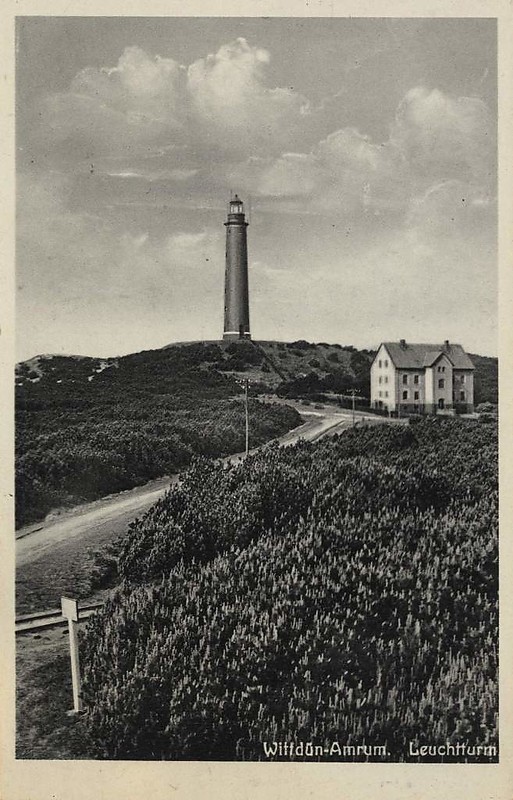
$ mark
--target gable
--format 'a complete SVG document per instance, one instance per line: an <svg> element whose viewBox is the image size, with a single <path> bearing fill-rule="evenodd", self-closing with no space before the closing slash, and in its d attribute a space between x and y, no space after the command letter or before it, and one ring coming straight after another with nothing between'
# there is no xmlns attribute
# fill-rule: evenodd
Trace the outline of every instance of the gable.
<svg viewBox="0 0 513 800"><path fill-rule="evenodd" d="M379 348L371 364L371 368L378 367L380 359L383 363L386 359L390 368L394 366L393 360L384 343L382 343Z"/></svg>
<svg viewBox="0 0 513 800"><path fill-rule="evenodd" d="M446 353L440 352L434 359L431 363L425 365L431 368L435 368L438 366L442 366L453 367L453 363Z"/></svg>

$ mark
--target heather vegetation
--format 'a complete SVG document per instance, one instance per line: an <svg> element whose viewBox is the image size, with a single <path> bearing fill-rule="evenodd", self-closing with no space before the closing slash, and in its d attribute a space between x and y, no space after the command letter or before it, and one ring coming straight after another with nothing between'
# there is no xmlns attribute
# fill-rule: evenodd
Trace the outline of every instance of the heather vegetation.
<svg viewBox="0 0 513 800"><path fill-rule="evenodd" d="M42 518L53 508L73 505L142 484L154 478L175 472L188 464L194 455L221 456L244 449L244 411L240 396L241 390L232 376L223 374L213 366L221 359L234 357L232 353L224 354L217 345L192 345L136 354L112 361L84 358L54 357L19 372L16 406L16 516L18 526ZM300 423L300 417L292 408L266 405L253 399L251 403L252 445L257 445L281 434Z"/></svg>
<svg viewBox="0 0 513 800"><path fill-rule="evenodd" d="M382 426L352 430L330 440L283 449L270 445L235 467L204 460L195 461L183 481L129 528L118 559L122 582L101 613L90 621L83 642L87 726L95 757L137 759L264 759L262 742L296 739L319 744L372 742L386 744L389 761L408 760L408 743L460 741L497 744L497 438L495 426L454 419L425 419L407 427Z"/></svg>
<svg viewBox="0 0 513 800"><path fill-rule="evenodd" d="M250 377L253 394L275 392L282 397L337 401L343 406L351 403L342 396L353 388L358 391L357 405L365 409L370 393L370 365L374 352L344 346L300 340L291 343L265 342L198 343L149 351L114 359L57 356L36 358L18 365L16 383L16 518L18 526L43 518L52 509L69 506L136 486L184 467L197 455L220 456L243 449L243 410L237 396L242 392L233 375ZM252 402L252 445L260 444L299 424L299 416L292 410ZM472 355L476 365L475 402L497 402L497 360Z"/></svg>

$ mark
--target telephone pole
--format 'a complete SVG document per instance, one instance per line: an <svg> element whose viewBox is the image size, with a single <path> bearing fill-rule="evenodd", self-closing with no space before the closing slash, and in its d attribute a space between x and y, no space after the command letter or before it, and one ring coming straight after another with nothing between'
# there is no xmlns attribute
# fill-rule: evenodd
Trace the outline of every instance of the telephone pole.
<svg viewBox="0 0 513 800"><path fill-rule="evenodd" d="M245 422L245 456L247 457L249 454L249 410L248 399L249 381L248 377L243 379L237 379L237 382L244 390Z"/></svg>
<svg viewBox="0 0 513 800"><path fill-rule="evenodd" d="M352 388L349 395L339 395L344 398L351 399L352 403L352 424L354 428L356 424L355 404L355 400L357 395L361 400L369 400L365 397L362 397L359 393L359 391L354 388Z"/></svg>

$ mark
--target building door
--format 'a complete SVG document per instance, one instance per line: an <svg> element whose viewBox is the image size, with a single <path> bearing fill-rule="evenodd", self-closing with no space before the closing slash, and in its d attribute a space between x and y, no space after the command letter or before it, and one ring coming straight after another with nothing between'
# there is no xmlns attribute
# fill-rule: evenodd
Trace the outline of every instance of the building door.
<svg viewBox="0 0 513 800"><path fill-rule="evenodd" d="M440 409L444 409L445 405L445 403L444 398L439 398L438 403L438 408Z"/></svg>

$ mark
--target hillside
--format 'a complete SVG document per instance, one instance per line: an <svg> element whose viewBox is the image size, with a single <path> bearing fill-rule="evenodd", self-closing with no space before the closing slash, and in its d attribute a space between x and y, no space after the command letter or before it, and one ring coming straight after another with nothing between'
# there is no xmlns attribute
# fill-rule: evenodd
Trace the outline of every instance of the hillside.
<svg viewBox="0 0 513 800"><path fill-rule="evenodd" d="M220 369L230 357L218 345L197 344L139 353L116 359L101 359L67 356L41 356L18 366L16 384L16 516L18 525L41 519L52 509L69 506L139 485L151 479L177 471L190 462L194 455L221 456L242 450L244 446L244 411L240 388L232 375ZM251 441L252 447L273 438L300 424L300 417L293 408L262 403L251 399Z"/></svg>
<svg viewBox="0 0 513 800"><path fill-rule="evenodd" d="M475 354L469 354L471 359L475 366L474 381L475 404L487 403L498 404L498 362L497 358L482 356Z"/></svg>
<svg viewBox="0 0 513 800"><path fill-rule="evenodd" d="M364 398L370 392L370 366L376 351L370 350L358 350L350 345L315 343L300 340L290 343L275 341L230 342L214 341L175 343L158 350L147 351L118 358L94 358L83 356L39 355L16 366L16 387L25 387L42 382L44 387L95 382L104 385L124 383L132 370L134 378L140 377L149 378L152 385L163 376L162 369L179 369L190 361L189 366L200 366L211 374L217 372L228 376L247 377L252 381L254 393L269 390L292 396L322 392L343 392L355 387ZM470 354L475 367L475 404L484 402L498 403L498 363L496 358ZM123 372L119 378L114 372L120 365ZM194 352L202 353L198 362ZM195 382L189 378L191 390Z"/></svg>
<svg viewBox="0 0 513 800"><path fill-rule="evenodd" d="M43 518L52 509L69 506L130 488L187 466L194 455L221 456L244 449L244 416L240 386L235 380L246 377L251 381L251 446L273 439L301 422L295 409L260 403L256 396L275 393L283 397L299 397L348 403L339 397L353 387L357 389L363 406L370 393L370 366L374 353L349 346L301 341L291 342L198 342L178 344L117 358L41 355L19 364L16 369L16 512L17 526ZM476 366L476 402L497 401L497 360L473 355Z"/></svg>

